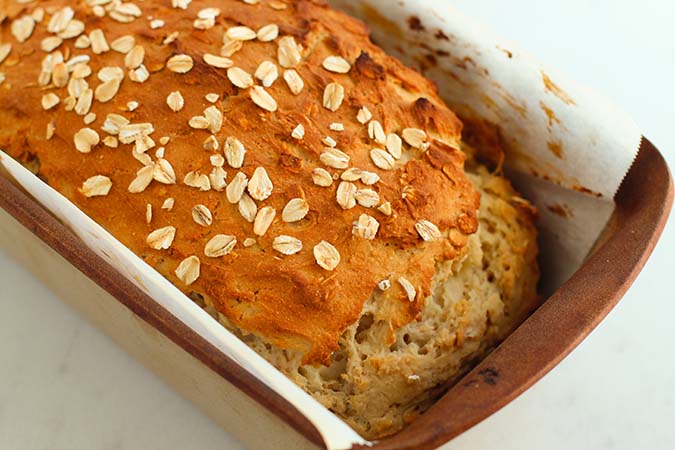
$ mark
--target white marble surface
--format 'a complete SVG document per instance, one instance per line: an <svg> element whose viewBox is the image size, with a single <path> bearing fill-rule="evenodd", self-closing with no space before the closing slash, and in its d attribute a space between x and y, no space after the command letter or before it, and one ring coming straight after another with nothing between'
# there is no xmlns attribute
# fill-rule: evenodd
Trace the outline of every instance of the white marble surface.
<svg viewBox="0 0 675 450"><path fill-rule="evenodd" d="M111 449L214 450L243 448L233 439L60 302L28 274L0 253L0 449ZM645 270L619 306L573 354L529 391L498 413L444 447L448 450L494 448L507 449L672 449L675 444L675 361L672 346L675 341L675 294L670 283L674 273L675 223L671 223ZM670 0L574 0L550 2L527 0L450 0L541 59L611 97L633 115L675 168L675 28L675 3Z"/></svg>

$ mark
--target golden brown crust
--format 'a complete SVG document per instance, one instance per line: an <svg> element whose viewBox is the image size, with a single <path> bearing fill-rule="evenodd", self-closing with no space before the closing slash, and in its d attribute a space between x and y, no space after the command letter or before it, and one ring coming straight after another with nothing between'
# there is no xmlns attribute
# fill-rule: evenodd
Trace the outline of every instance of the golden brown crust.
<svg viewBox="0 0 675 450"><path fill-rule="evenodd" d="M476 231L479 196L463 172L464 154L457 148L462 124L441 102L430 82L386 55L369 41L366 26L316 1L263 1L253 6L238 0L192 1L185 10L171 7L171 1L148 0L137 4L142 14L128 23L94 15L95 9L84 2L51 1L22 5L10 0L3 0L0 43L11 43L11 51L0 67L6 79L0 86L0 147L22 161L38 158L42 177L185 292L202 292L216 300L218 310L240 328L256 333L280 348L303 352L305 363L327 362L345 328L353 324L379 281L391 278L393 287L386 292L391 320L400 327L417 317L430 290L437 262L454 258L466 244L466 237ZM133 82L125 66L125 55L113 50L94 55L91 48L75 48L76 36L57 46L67 60L74 55L89 55L92 74L84 78L94 91L102 83L96 75L103 66L120 66L126 75L117 94L108 102L93 101L94 122L85 126L83 116L65 109L68 87L42 86L37 82L46 52L40 49L51 17L67 4L73 7L76 19L85 23L87 33L100 28L108 44L123 35L132 35L145 50L144 64L150 75L144 83ZM252 102L249 91L235 87L228 79L226 69L212 67L202 60L205 53L219 54L225 30L242 24L256 30L272 22L280 27L279 37L292 36L304 49L297 70L306 85L298 96L292 94L281 75L267 90L278 104L277 112L267 112ZM256 206L272 206L278 214L268 231L251 248L242 246L246 238L255 238L253 227L226 198L225 192L201 191L182 182L191 170L207 175L213 170L209 156L221 152L227 136L239 138L247 150L242 171L250 179L257 167L265 167L274 185L272 195ZM113 149L99 143L87 154L75 150L74 134L88 126L104 138L103 123L109 113L121 114L134 123L153 123L155 147L145 153L154 160L160 137L169 136L164 155L175 171L177 183L168 185L154 181L141 193L126 190L142 166L131 154L132 144ZM380 203L391 202L392 216L360 206L345 210L335 201L339 179L326 188L312 183L312 169L320 167L337 176L344 171L326 167L320 160L326 135L336 139L338 148L352 157L348 166L377 173L381 179L374 186L356 185L378 191ZM368 126L356 120L358 110L365 105L388 133L400 133L407 128L422 128L428 136L424 151L406 146L394 170L380 170L369 157L371 148L385 148L368 137ZM264 59L277 63L278 38L275 42L246 41L231 58L235 65L252 74ZM209 92L220 95L216 105L225 118L216 134L219 150L206 151L202 144L212 133L188 126L191 117L204 114ZM342 259L333 272L319 266L311 249L323 239L336 246ZM235 235L238 242L231 254L215 259L204 256L205 244L217 234ZM100 174L112 179L112 188L107 196L86 198L79 190L85 180ZM201 260L200 277L188 287L173 272L181 261L194 254ZM381 223L377 237L372 241L352 236L353 223L365 212ZM176 227L176 236L169 250L152 250L145 241L149 233L164 226ZM299 222L286 223L280 219L285 204L295 197L309 202L309 214ZM47 11L25 42L19 42L11 24L32 13L39 19L38 7ZM335 113L323 107L324 88L334 81L345 87L345 100ZM272 248L273 239L281 234L300 238L304 248L297 254L286 257ZM216 6L221 10L213 27L198 31L192 25L200 9ZM185 74L175 73L166 68L167 60L175 54L191 55L195 66ZM443 239L424 243L414 225L421 220L432 222L443 232ZM352 65L348 74L332 73L321 66L326 56L339 55ZM201 203L213 214L213 223L206 228L194 222L191 209ZM186 103L179 113L170 110L165 100L172 91L180 91ZM43 94L56 93L61 103L46 111L40 106ZM408 279L415 289L414 301L410 301L398 278ZM295 140L290 134L299 123L305 127L305 139ZM162 28L151 29L147 16L164 21ZM171 211L160 208L169 196L176 201ZM56 126L51 140L44 136L49 122ZM330 131L331 123L343 123L345 132ZM228 183L239 170L226 165ZM175 30L181 33L172 43L162 43ZM152 204L152 220L146 224L146 205ZM127 110L129 100L140 104L134 111Z"/></svg>

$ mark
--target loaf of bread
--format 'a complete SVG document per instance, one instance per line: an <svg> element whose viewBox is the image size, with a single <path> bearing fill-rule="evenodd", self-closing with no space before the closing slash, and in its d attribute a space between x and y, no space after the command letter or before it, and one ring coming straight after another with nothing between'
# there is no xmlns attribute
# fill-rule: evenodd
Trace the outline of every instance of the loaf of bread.
<svg viewBox="0 0 675 450"><path fill-rule="evenodd" d="M462 150L461 122L441 100L431 82L387 55L370 41L366 25L328 7L323 0L120 0L42 1L2 0L0 11L0 146L75 204L195 301L284 373L369 439L393 433L426 409L458 377L509 333L537 303L536 232L530 207L501 175L490 173Z"/></svg>

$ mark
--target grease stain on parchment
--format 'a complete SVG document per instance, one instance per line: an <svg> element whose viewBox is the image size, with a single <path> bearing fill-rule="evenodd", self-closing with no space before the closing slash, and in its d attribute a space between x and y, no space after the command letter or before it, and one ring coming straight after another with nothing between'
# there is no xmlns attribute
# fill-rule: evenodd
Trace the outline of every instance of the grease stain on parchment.
<svg viewBox="0 0 675 450"><path fill-rule="evenodd" d="M576 103L567 93L554 83L551 79L546 73L542 71L541 73L545 89L560 99L560 100L569 105L576 105Z"/></svg>

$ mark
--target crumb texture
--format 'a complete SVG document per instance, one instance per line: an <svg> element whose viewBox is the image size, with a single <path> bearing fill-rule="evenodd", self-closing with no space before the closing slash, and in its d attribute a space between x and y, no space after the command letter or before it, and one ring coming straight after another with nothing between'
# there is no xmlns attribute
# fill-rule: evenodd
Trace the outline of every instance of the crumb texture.
<svg viewBox="0 0 675 450"><path fill-rule="evenodd" d="M529 206L522 204L516 192L504 178L489 174L485 168L478 166L469 175L482 194L479 231L468 239L466 251L461 258L439 263L432 284L432 293L425 299L419 318L401 327L391 321L387 313L387 301L380 291L375 291L365 305L359 320L348 328L341 337L339 350L334 353L329 366L302 365L302 355L271 346L258 336L235 329L225 316L219 315L221 322L327 407L340 415L363 436L375 439L394 433L421 414L477 361L510 333L537 304L536 284L538 279L536 235Z"/></svg>

